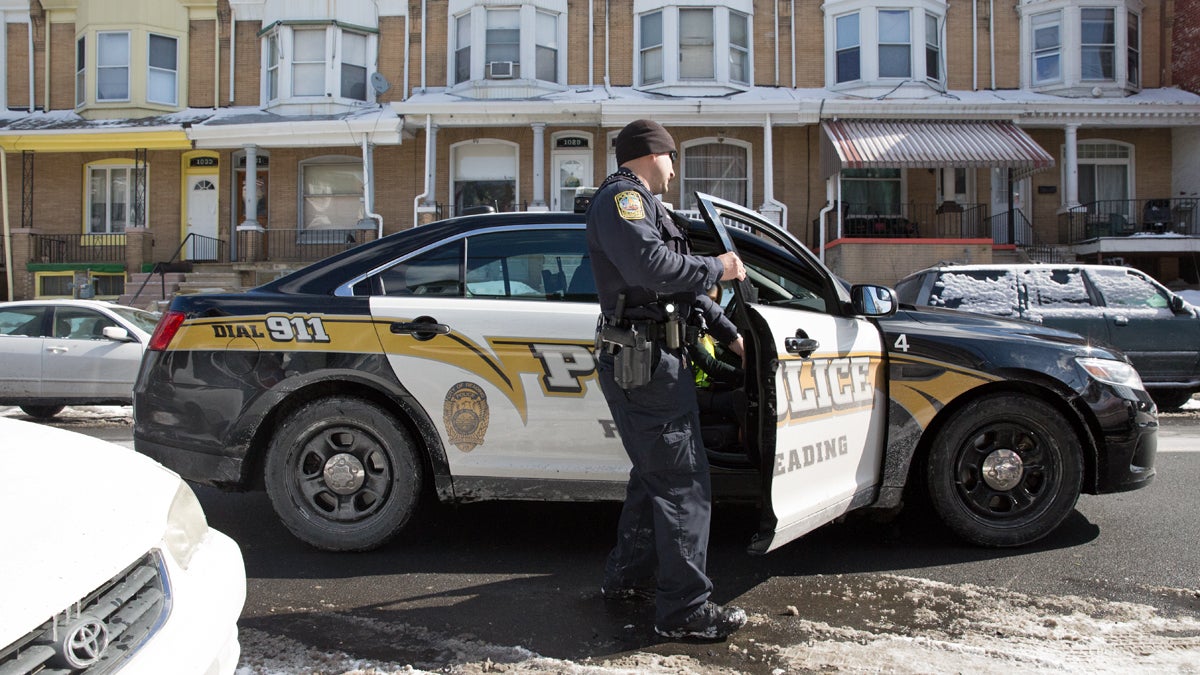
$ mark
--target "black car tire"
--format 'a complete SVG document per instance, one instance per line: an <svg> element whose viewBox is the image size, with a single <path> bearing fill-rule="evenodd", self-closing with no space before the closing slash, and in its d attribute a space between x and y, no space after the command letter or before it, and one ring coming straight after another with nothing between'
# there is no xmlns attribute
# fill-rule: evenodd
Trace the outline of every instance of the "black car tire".
<svg viewBox="0 0 1200 675"><path fill-rule="evenodd" d="M20 409L31 417L39 419L51 419L66 408L62 405L21 405Z"/></svg>
<svg viewBox="0 0 1200 675"><path fill-rule="evenodd" d="M1002 394L977 398L955 414L938 434L929 453L926 478L933 507L945 524L963 539L984 546L1002 547L1021 546L1037 540L1054 530L1074 508L1081 489L1083 466L1078 440L1068 421L1049 404L1029 396Z"/></svg>
<svg viewBox="0 0 1200 675"><path fill-rule="evenodd" d="M418 503L424 476L414 443L397 419L378 406L357 398L336 396L315 400L294 411L279 425L270 443L265 466L265 481L270 500L281 521L296 537L320 549L335 551L363 551L379 547L397 534L409 520Z"/></svg>
<svg viewBox="0 0 1200 675"><path fill-rule="evenodd" d="M1171 389L1151 389L1149 393L1160 411L1170 411L1177 410L1187 403L1192 397L1192 392L1187 390Z"/></svg>

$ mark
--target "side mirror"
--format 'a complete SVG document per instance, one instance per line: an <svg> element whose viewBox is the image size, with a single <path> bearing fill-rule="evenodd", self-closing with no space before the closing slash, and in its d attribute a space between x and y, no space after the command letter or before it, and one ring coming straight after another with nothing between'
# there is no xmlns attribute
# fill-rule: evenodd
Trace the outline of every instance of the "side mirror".
<svg viewBox="0 0 1200 675"><path fill-rule="evenodd" d="M856 314L871 317L877 317L890 316L896 313L898 305L894 292L889 287L864 284L851 286L851 297L853 309Z"/></svg>
<svg viewBox="0 0 1200 675"><path fill-rule="evenodd" d="M1173 313L1178 314L1183 314L1187 313L1185 302L1181 296L1173 294L1170 297L1168 306Z"/></svg>
<svg viewBox="0 0 1200 675"><path fill-rule="evenodd" d="M102 334L104 338L115 341L122 342L131 342L133 339L125 328L117 326L107 326L102 329Z"/></svg>

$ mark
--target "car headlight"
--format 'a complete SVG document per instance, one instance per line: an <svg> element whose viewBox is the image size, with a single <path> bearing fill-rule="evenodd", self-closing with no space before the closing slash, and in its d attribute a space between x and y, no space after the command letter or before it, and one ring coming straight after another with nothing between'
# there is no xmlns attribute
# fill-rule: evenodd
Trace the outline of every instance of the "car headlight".
<svg viewBox="0 0 1200 675"><path fill-rule="evenodd" d="M182 479L169 510L166 529L163 536L166 547L172 556L183 569L187 568L192 556L204 539L209 529L202 507L191 488Z"/></svg>
<svg viewBox="0 0 1200 675"><path fill-rule="evenodd" d="M1099 381L1119 387L1126 387L1144 391L1144 386L1136 370L1128 363L1116 360L1088 357L1077 357L1076 361L1090 376Z"/></svg>

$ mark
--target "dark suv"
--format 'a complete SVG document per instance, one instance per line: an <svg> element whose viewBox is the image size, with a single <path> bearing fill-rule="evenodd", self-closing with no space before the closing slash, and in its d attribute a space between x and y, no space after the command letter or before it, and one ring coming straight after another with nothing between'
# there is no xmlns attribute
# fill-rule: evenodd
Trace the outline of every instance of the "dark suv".
<svg viewBox="0 0 1200 675"><path fill-rule="evenodd" d="M1121 266L1070 264L1015 264L1011 265L951 265L931 267L904 278L895 286L899 302L919 306L933 306L1022 319L1081 334L1126 352L1160 409L1179 409L1200 387L1200 320L1196 309L1141 271Z"/></svg>

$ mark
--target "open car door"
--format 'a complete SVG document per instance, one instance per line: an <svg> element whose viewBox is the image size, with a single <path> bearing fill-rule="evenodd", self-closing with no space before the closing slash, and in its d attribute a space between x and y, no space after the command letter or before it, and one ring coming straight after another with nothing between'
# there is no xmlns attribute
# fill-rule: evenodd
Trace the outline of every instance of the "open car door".
<svg viewBox="0 0 1200 675"><path fill-rule="evenodd" d="M758 405L748 424L748 441L762 477L763 506L759 529L750 546L751 552L768 552L874 499L880 480L886 435L887 395L882 334L875 324L855 311L851 293L790 234L746 208L697 192L700 211L724 250L738 252L747 270L747 279L736 283L731 310L748 346L747 390ZM866 309L861 301L858 310L881 315L894 311L894 307Z"/></svg>

